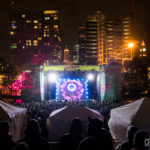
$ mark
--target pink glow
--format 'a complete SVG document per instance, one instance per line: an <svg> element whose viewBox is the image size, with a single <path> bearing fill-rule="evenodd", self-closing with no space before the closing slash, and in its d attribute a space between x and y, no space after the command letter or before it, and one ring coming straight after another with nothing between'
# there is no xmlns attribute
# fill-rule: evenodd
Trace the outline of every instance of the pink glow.
<svg viewBox="0 0 150 150"><path fill-rule="evenodd" d="M16 104L22 104L22 100L20 99L16 99Z"/></svg>
<svg viewBox="0 0 150 150"><path fill-rule="evenodd" d="M3 93L11 93L10 90L11 92L11 87L12 89L12 96L21 96L21 94L22 90L31 89L31 88L35 88L35 84L36 80L34 79L32 79L32 75L28 72L24 71L26 72L24 72L19 76L17 78L13 83L4 89L6 91Z"/></svg>

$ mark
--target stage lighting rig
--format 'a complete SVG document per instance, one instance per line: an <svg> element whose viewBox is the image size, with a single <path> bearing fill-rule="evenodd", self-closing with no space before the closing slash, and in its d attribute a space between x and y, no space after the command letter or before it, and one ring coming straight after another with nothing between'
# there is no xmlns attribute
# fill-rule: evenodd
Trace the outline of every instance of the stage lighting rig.
<svg viewBox="0 0 150 150"><path fill-rule="evenodd" d="M51 83L57 82L56 81L58 77L58 75L57 74L52 72L53 73L49 73L48 76L48 81Z"/></svg>
<svg viewBox="0 0 150 150"><path fill-rule="evenodd" d="M93 73L89 73L88 75L87 73L87 79L91 81L95 80L94 79L94 74Z"/></svg>

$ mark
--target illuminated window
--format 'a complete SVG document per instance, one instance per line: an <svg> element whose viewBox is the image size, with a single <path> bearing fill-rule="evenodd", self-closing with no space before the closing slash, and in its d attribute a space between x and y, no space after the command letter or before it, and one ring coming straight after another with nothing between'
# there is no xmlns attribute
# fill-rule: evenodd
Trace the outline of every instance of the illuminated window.
<svg viewBox="0 0 150 150"><path fill-rule="evenodd" d="M10 48L13 49L17 48L17 43L12 43L14 44L10 45Z"/></svg>
<svg viewBox="0 0 150 150"><path fill-rule="evenodd" d="M34 40L33 43L34 46L37 46L38 45L38 41L36 40Z"/></svg>
<svg viewBox="0 0 150 150"><path fill-rule="evenodd" d="M59 12L56 10L46 10L45 9L44 14L54 14Z"/></svg>
<svg viewBox="0 0 150 150"><path fill-rule="evenodd" d="M38 40L42 40L42 37L38 37Z"/></svg>
<svg viewBox="0 0 150 150"><path fill-rule="evenodd" d="M25 22L30 23L31 23L31 20L28 20Z"/></svg>
<svg viewBox="0 0 150 150"><path fill-rule="evenodd" d="M25 18L27 16L24 14L22 14L22 18Z"/></svg>
<svg viewBox="0 0 150 150"><path fill-rule="evenodd" d="M10 35L14 35L14 32L12 31L11 30Z"/></svg>
<svg viewBox="0 0 150 150"><path fill-rule="evenodd" d="M146 50L144 47L143 49L144 53Z"/></svg>
<svg viewBox="0 0 150 150"><path fill-rule="evenodd" d="M45 20L50 20L50 17L45 17Z"/></svg>
<svg viewBox="0 0 150 150"><path fill-rule="evenodd" d="M130 35L130 32L124 32L124 35Z"/></svg>
<svg viewBox="0 0 150 150"><path fill-rule="evenodd" d="M47 28L47 29L51 27L49 25L44 27Z"/></svg>
<svg viewBox="0 0 150 150"><path fill-rule="evenodd" d="M56 16L55 15L54 20L58 20L58 17Z"/></svg>
<svg viewBox="0 0 150 150"><path fill-rule="evenodd" d="M26 40L26 46L32 46L32 44L31 40Z"/></svg>
<svg viewBox="0 0 150 150"><path fill-rule="evenodd" d="M42 24L40 22L38 25L40 29L42 28Z"/></svg>
<svg viewBox="0 0 150 150"><path fill-rule="evenodd" d="M34 23L38 23L38 20L34 20Z"/></svg>
<svg viewBox="0 0 150 150"><path fill-rule="evenodd" d="M126 28L122 30L126 31L130 31L130 29L128 28Z"/></svg>
<svg viewBox="0 0 150 150"><path fill-rule="evenodd" d="M58 37L59 42L62 40L60 39L62 38Z"/></svg>
<svg viewBox="0 0 150 150"><path fill-rule="evenodd" d="M37 29L38 27L39 26L34 26L34 29Z"/></svg>
<svg viewBox="0 0 150 150"><path fill-rule="evenodd" d="M12 24L16 23L15 19L14 21L13 19Z"/></svg>
<svg viewBox="0 0 150 150"><path fill-rule="evenodd" d="M16 23L12 23L12 29L16 29L17 27Z"/></svg>
<svg viewBox="0 0 150 150"><path fill-rule="evenodd" d="M54 25L54 28L58 28L58 25Z"/></svg>

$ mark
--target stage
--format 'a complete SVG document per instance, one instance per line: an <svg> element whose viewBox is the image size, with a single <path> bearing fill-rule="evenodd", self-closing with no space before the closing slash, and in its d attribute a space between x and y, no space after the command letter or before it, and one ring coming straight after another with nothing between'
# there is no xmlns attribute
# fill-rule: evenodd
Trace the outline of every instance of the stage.
<svg viewBox="0 0 150 150"><path fill-rule="evenodd" d="M57 101L66 100L68 101L73 100L73 101L86 100L93 99L103 101L112 101L121 99L121 69L120 65L116 64L112 64L110 65L100 66L94 65L96 66L88 65L78 65L74 66L68 65L43 66L43 71L40 72L40 80L41 100L44 101L48 101L54 99Z"/></svg>

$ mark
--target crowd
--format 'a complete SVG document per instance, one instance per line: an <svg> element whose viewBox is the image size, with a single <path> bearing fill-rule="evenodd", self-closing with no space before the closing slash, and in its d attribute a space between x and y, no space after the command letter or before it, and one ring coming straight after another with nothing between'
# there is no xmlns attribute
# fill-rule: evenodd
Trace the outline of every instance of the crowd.
<svg viewBox="0 0 150 150"><path fill-rule="evenodd" d="M9 122L4 122L0 123L0 149L7 150L50 150L48 138L48 131L46 127L46 120L51 112L57 109L61 108L65 106L86 106L93 109L98 110L107 120L110 116L110 110L125 104L121 102L104 102L102 103L98 101L91 100L91 101L61 101L57 102L53 101L45 102L38 102L24 103L19 106L27 108L27 125L24 136L16 142L13 141L8 133L10 127ZM82 131L82 121L78 118L74 118L71 123L69 132L62 136L58 142L58 146L51 150L109 150L146 150L149 148L144 145L145 138L148 138L148 134L142 131L138 131L138 128L132 126L128 128L127 141L119 144L120 145L115 145L108 127L107 122L103 122L95 118L88 117L87 135L83 136Z"/></svg>
<svg viewBox="0 0 150 150"><path fill-rule="evenodd" d="M104 117L109 118L110 116L110 110L112 109L123 105L127 103L125 102L110 102L106 101L102 102L94 100L84 101L85 100L81 101L53 101L43 102L39 102L23 103L19 105L22 107L23 107L27 108L28 114L28 120L32 119L36 119L40 118L43 119L47 118L50 113L55 110L61 108L65 106L85 106L95 110L98 110Z"/></svg>

